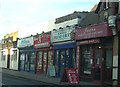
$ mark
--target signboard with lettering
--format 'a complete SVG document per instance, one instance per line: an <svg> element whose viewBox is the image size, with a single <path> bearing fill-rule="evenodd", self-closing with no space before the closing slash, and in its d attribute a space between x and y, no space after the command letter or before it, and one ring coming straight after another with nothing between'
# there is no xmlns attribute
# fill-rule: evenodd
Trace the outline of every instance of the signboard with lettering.
<svg viewBox="0 0 120 87"><path fill-rule="evenodd" d="M91 44L100 43L100 40L98 39L90 39L92 40L88 40L78 41L77 44L78 45Z"/></svg>
<svg viewBox="0 0 120 87"><path fill-rule="evenodd" d="M34 36L34 48L47 47L51 46L50 45L50 34L46 34L42 35L38 35Z"/></svg>
<svg viewBox="0 0 120 87"><path fill-rule="evenodd" d="M111 30L106 23L102 23L100 24L89 26L85 28L79 28L75 30L75 39L78 40L88 39L93 38L101 37L112 36L112 31Z"/></svg>
<svg viewBox="0 0 120 87"><path fill-rule="evenodd" d="M63 29L59 29L52 31L51 36L51 42L58 42L62 41L71 40L72 38L71 37L71 33L75 28L72 27L68 28L70 27L64 29L63 27Z"/></svg>
<svg viewBox="0 0 120 87"><path fill-rule="evenodd" d="M18 48L27 47L34 45L33 44L33 36L25 38L23 38L18 40L17 45Z"/></svg>
<svg viewBox="0 0 120 87"><path fill-rule="evenodd" d="M69 82L71 84L79 84L80 82L78 74L75 68L65 68L61 79L60 83L63 82Z"/></svg>

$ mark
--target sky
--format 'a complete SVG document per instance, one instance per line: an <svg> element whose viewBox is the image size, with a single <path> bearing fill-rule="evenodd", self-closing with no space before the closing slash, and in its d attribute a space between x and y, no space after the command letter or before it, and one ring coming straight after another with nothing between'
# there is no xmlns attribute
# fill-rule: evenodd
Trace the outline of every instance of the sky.
<svg viewBox="0 0 120 87"><path fill-rule="evenodd" d="M98 3L100 1L98 0L0 0L0 39L2 39L4 35L17 31L19 32L19 36L20 38L28 36L32 34L41 33L43 31L48 31L48 21L50 20L54 20L56 18L67 15L68 14L73 13L75 11L90 11L94 5Z"/></svg>

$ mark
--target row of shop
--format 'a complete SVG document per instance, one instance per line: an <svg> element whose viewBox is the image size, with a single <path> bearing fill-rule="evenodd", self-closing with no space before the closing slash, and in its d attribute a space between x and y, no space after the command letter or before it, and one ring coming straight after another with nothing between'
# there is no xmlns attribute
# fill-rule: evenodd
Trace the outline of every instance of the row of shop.
<svg viewBox="0 0 120 87"><path fill-rule="evenodd" d="M56 77L60 77L62 75L64 68L77 68L77 70L79 74L80 80L85 80L99 82L107 82L111 83L113 78L112 76L113 60L113 42L114 44L113 35L111 30L108 26L107 23L100 23L102 24L93 25L83 28L68 27L66 28L54 30L46 33L43 33L36 35L20 39L18 39L16 48L11 48L7 49L7 47L4 47L1 51L1 56L2 54L1 60L2 64L1 67L6 68L22 71L26 71L32 73L41 74L45 74L45 76L48 72L48 67L52 64L55 68L55 75Z"/></svg>

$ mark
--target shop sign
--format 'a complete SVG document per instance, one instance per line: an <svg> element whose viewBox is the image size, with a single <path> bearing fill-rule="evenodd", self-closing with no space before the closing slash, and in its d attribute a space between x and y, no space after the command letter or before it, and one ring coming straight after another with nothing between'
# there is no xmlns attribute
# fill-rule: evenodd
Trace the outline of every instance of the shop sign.
<svg viewBox="0 0 120 87"><path fill-rule="evenodd" d="M28 47L33 45L33 36L31 37L23 38L18 40L17 45L18 48L24 47Z"/></svg>
<svg viewBox="0 0 120 87"><path fill-rule="evenodd" d="M80 80L79 79L78 73L77 73L75 68L65 68L60 82L69 82L71 84L79 84Z"/></svg>
<svg viewBox="0 0 120 87"><path fill-rule="evenodd" d="M41 35L38 35L34 36L34 48L47 47L51 46L50 45L50 35L43 35L45 36Z"/></svg>
<svg viewBox="0 0 120 87"><path fill-rule="evenodd" d="M73 34L71 34L74 29L75 28L67 28L69 29L66 28L64 29L60 29L53 31L52 30L51 38L51 42L57 42L61 41L72 40L73 39L71 35Z"/></svg>
<svg viewBox="0 0 120 87"><path fill-rule="evenodd" d="M75 39L78 40L86 39L93 38L101 37L112 36L112 31L111 30L106 23L101 23L101 24L89 26L85 28L82 28L76 29L75 34Z"/></svg>
<svg viewBox="0 0 120 87"><path fill-rule="evenodd" d="M89 40L79 41L78 40L77 45L90 44L100 43L100 40L98 39L91 39L93 40Z"/></svg>

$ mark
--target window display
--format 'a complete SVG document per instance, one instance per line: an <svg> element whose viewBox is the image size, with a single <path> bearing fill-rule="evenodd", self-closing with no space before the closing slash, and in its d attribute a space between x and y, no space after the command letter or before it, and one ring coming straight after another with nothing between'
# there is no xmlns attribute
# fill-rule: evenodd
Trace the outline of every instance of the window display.
<svg viewBox="0 0 120 87"><path fill-rule="evenodd" d="M37 66L37 70L41 70L42 68L42 52L38 52L38 59Z"/></svg>
<svg viewBox="0 0 120 87"><path fill-rule="evenodd" d="M30 66L30 70L33 70L34 72L35 64L35 52L32 52L31 55L30 64L31 62Z"/></svg>
<svg viewBox="0 0 120 87"><path fill-rule="evenodd" d="M14 61L12 60L17 61L17 50L13 50L13 54L11 56L11 60Z"/></svg>
<svg viewBox="0 0 120 87"><path fill-rule="evenodd" d="M44 52L43 63L43 71L46 72L47 64L47 52Z"/></svg>
<svg viewBox="0 0 120 87"><path fill-rule="evenodd" d="M4 61L5 61L6 53L5 51L2 51L1 56L1 60Z"/></svg>
<svg viewBox="0 0 120 87"><path fill-rule="evenodd" d="M82 74L84 75L88 75L89 76L90 75L91 77L92 71L92 47L90 47L84 46L86 47L82 47L82 52L81 50L82 54L82 58L81 56L82 60Z"/></svg>

